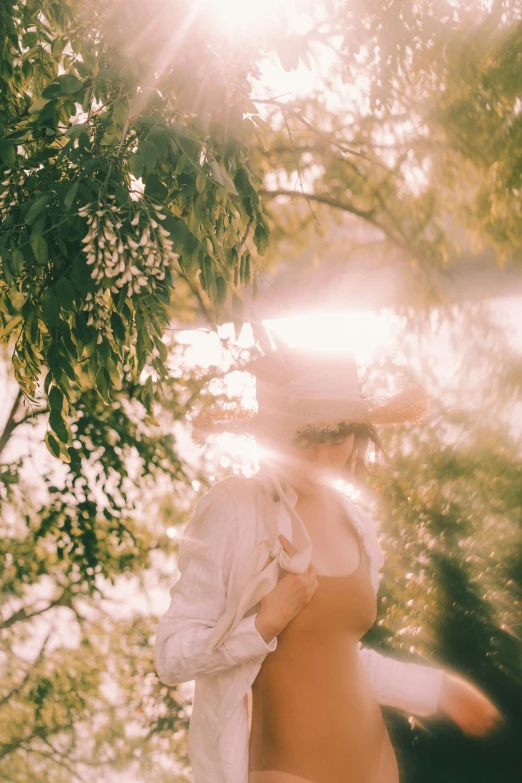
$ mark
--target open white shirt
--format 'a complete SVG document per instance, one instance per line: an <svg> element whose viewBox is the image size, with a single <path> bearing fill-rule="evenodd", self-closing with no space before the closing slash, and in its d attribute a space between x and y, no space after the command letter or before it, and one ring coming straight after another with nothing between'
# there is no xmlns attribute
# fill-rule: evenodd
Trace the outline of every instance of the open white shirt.
<svg viewBox="0 0 522 783"><path fill-rule="evenodd" d="M289 483L281 485L270 467L265 466L252 478L233 476L221 480L199 499L193 515L185 528L179 550L178 567L180 575L170 591L171 605L159 621L155 645L156 669L161 680L169 686L195 680L193 705L188 736L188 749L195 783L248 783L249 711L250 688L265 657L277 648L277 636L266 643L254 625L261 597L276 584L280 567L293 572L303 572L310 561L311 541L295 509L297 494ZM444 671L441 667L398 660L359 645L359 654L379 704L396 707L418 716L432 715L437 709ZM371 516L343 493L338 493L359 535L369 560L372 585L377 594L384 555ZM292 559L280 546L278 534L283 533L299 549ZM274 488L278 489L282 502L273 500ZM273 558L268 564L267 553Z"/></svg>

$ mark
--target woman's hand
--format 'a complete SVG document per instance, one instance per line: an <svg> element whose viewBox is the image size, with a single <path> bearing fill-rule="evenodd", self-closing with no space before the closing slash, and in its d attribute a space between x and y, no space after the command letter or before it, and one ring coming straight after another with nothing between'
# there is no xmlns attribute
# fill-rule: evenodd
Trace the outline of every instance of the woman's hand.
<svg viewBox="0 0 522 783"><path fill-rule="evenodd" d="M445 672L439 702L439 711L443 712L457 724L463 732L472 736L481 737L498 727L504 720L503 715L484 693L477 687L459 675Z"/></svg>
<svg viewBox="0 0 522 783"><path fill-rule="evenodd" d="M316 567L311 564L303 574L286 573L277 583L274 588L261 599L259 611L255 623L260 634L267 642L280 633L311 599L318 586ZM284 535L280 533L279 537L286 552L292 557L297 550L293 545Z"/></svg>

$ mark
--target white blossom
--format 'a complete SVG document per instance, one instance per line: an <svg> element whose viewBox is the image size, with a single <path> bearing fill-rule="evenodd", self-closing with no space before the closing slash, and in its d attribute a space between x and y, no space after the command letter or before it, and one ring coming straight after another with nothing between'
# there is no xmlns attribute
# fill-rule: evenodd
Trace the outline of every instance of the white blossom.
<svg viewBox="0 0 522 783"><path fill-rule="evenodd" d="M166 217L157 207L140 204L131 218L128 207L114 204L103 206L98 203L91 203L80 208L78 212L86 221L88 228L87 233L82 242L87 264L92 268L92 277L98 285L94 295L90 293L86 296L84 308L89 314L87 323L99 330L98 343L104 335L113 337L110 327L110 292L117 293L126 285L134 296L146 291L154 291L159 282L165 279L166 269L171 268L178 258L168 231L156 221ZM107 279L112 282L109 289L101 283ZM125 224L125 234L120 232Z"/></svg>

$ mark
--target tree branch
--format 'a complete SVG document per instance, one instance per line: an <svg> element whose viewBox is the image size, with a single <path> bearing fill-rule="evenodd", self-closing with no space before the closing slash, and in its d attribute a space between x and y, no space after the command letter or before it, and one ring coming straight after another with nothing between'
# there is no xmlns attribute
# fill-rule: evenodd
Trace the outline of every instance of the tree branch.
<svg viewBox="0 0 522 783"><path fill-rule="evenodd" d="M349 203L324 194L304 193L300 191L281 188L271 190L262 188L258 190L258 194L267 198L274 198L278 196L284 196L304 198L350 213L368 222L383 233L388 239L407 252L418 261L419 267L424 274L431 288L435 290L430 270L415 247L405 235L399 223L398 228L400 236L396 236L393 232L374 217L375 211L365 211L358 209ZM384 209L391 216L385 205L381 203Z"/></svg>
<svg viewBox="0 0 522 783"><path fill-rule="evenodd" d="M21 690L30 678L32 670L38 666L43 657L44 652L52 632L49 632L44 640L39 653L36 659L21 682L10 690L5 696L0 699L0 708L7 702L17 693Z"/></svg>
<svg viewBox="0 0 522 783"><path fill-rule="evenodd" d="M5 426L0 438L0 456L9 441L9 440L14 430L18 424L15 420L15 416L19 407L23 395L21 389L19 389L14 401Z"/></svg>
<svg viewBox="0 0 522 783"><path fill-rule="evenodd" d="M298 197L324 204L350 213L373 224L386 233L386 229L376 222L373 211L366 211L360 210L352 204L327 195L280 188L272 190L271 189L259 188L258 194L267 198L273 198L280 196Z"/></svg>
<svg viewBox="0 0 522 783"><path fill-rule="evenodd" d="M27 613L25 606L15 612L6 620L0 624L0 628L5 629L9 628L17 622L29 620L46 612L49 610L58 606L67 606L66 596L68 591L64 591L59 598L52 602L42 609Z"/></svg>
<svg viewBox="0 0 522 783"><path fill-rule="evenodd" d="M387 173L404 180L404 176L398 172L392 170L377 158L372 158L363 153L335 140L332 136L313 125L291 106L280 101L267 99L265 100L259 99L255 99L255 103L262 103L275 105L284 112L288 112L291 116L298 120L310 130L324 140L330 145L338 149L345 154L358 157L372 164L384 169Z"/></svg>
<svg viewBox="0 0 522 783"><path fill-rule="evenodd" d="M67 770L72 776L76 778L82 783L87 783L86 779L82 776L67 762L66 757L51 744L46 738L42 738L43 742L51 749L52 753L45 753L42 751L35 748L31 748L30 753L36 753L50 760L57 765Z"/></svg>

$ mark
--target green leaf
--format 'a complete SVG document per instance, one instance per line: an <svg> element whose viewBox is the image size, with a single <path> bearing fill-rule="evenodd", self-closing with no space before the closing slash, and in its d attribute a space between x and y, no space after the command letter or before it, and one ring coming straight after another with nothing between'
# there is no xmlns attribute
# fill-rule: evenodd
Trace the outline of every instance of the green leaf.
<svg viewBox="0 0 522 783"><path fill-rule="evenodd" d="M129 109L126 104L121 102L117 102L114 107L113 112L113 116L115 121L120 129L124 129L126 125L127 120L129 116Z"/></svg>
<svg viewBox="0 0 522 783"><path fill-rule="evenodd" d="M54 432L62 443L66 444L71 441L71 436L65 419L62 414L61 410L51 409L49 417L49 424Z"/></svg>
<svg viewBox="0 0 522 783"><path fill-rule="evenodd" d="M54 59L58 61L60 60L66 40L59 37L57 37L52 40L51 47L51 53Z"/></svg>
<svg viewBox="0 0 522 783"><path fill-rule="evenodd" d="M238 192L234 183L231 177L223 167L219 166L218 167L224 186L228 192L234 195L238 195Z"/></svg>
<svg viewBox="0 0 522 783"><path fill-rule="evenodd" d="M29 110L29 114L38 113L49 103L50 99L41 97L30 106Z"/></svg>
<svg viewBox="0 0 522 783"><path fill-rule="evenodd" d="M83 87L83 82L74 75L67 75L61 83L61 90L62 94L69 94L77 92Z"/></svg>
<svg viewBox="0 0 522 783"><path fill-rule="evenodd" d="M53 386L48 393L49 403L51 409L59 413L63 410L64 396L61 390L57 386Z"/></svg>
<svg viewBox="0 0 522 783"><path fill-rule="evenodd" d="M0 328L0 340L5 340L7 336L11 334L22 322L22 315L17 315L9 320L3 328Z"/></svg>
<svg viewBox="0 0 522 783"><path fill-rule="evenodd" d="M75 67L78 72L80 76L85 78L92 75L92 69L84 60L84 62L77 60L75 63Z"/></svg>
<svg viewBox="0 0 522 783"><path fill-rule="evenodd" d="M44 213L39 215L34 222L31 229L30 238L31 240L36 237L42 235L44 231L47 219L47 215L45 211Z"/></svg>
<svg viewBox="0 0 522 783"><path fill-rule="evenodd" d="M168 191L166 187L155 173L149 173L146 178L145 183L145 194L160 202L164 202L168 195Z"/></svg>
<svg viewBox="0 0 522 783"><path fill-rule="evenodd" d="M150 170L154 169L156 165L158 156L157 151L155 146L151 140L147 139L139 145L139 154L143 161L146 168Z"/></svg>
<svg viewBox="0 0 522 783"><path fill-rule="evenodd" d="M45 443L50 453L56 458L60 458L61 450L60 444L53 434L47 430L45 437Z"/></svg>
<svg viewBox="0 0 522 783"><path fill-rule="evenodd" d="M249 252L247 250L242 257L243 265L243 275L245 284L248 285L251 280L251 272L250 261L251 257Z"/></svg>
<svg viewBox="0 0 522 783"><path fill-rule="evenodd" d="M45 194L38 199L32 204L27 213L25 217L25 221L29 226L35 221L38 216L45 208L49 203L51 199L51 194Z"/></svg>
<svg viewBox="0 0 522 783"><path fill-rule="evenodd" d="M199 172L196 178L196 187L199 193L203 192L205 189L207 183L207 179L204 173L203 172Z"/></svg>
<svg viewBox="0 0 522 783"><path fill-rule="evenodd" d="M106 337L103 337L101 341L98 345L99 354L103 360L104 364L111 356L111 350L109 342Z"/></svg>
<svg viewBox="0 0 522 783"><path fill-rule="evenodd" d="M64 206L69 209L72 205L75 199L79 184L79 181L76 181L68 190L64 198Z"/></svg>
<svg viewBox="0 0 522 783"><path fill-rule="evenodd" d="M84 123L77 123L68 128L63 135L72 139L76 138L83 133L88 131L90 126Z"/></svg>
<svg viewBox="0 0 522 783"><path fill-rule="evenodd" d="M92 289L93 282L89 266L87 265L84 256L79 256L74 261L70 273L70 278L74 286L80 293L85 294Z"/></svg>
<svg viewBox="0 0 522 783"><path fill-rule="evenodd" d="M11 167L15 165L16 161L16 150L14 145L11 141L4 139L0 139L0 157L6 166Z"/></svg>
<svg viewBox="0 0 522 783"><path fill-rule="evenodd" d="M41 307L44 321L48 328L56 328L60 322L60 315L58 302L54 293L51 291L41 300Z"/></svg>
<svg viewBox="0 0 522 783"><path fill-rule="evenodd" d="M170 136L167 130L162 127L152 128L149 138L155 146L157 153L159 163L163 163L166 159L170 148Z"/></svg>
<svg viewBox="0 0 522 783"><path fill-rule="evenodd" d="M176 166L174 172L177 175L181 174L184 170L186 165L188 162L186 155L182 152L179 157L176 163Z"/></svg>
<svg viewBox="0 0 522 783"><path fill-rule="evenodd" d="M41 93L41 97L50 100L57 97L60 93L60 84L56 83L52 83L45 88Z"/></svg>
<svg viewBox="0 0 522 783"><path fill-rule="evenodd" d="M9 286L10 286L13 280L14 276L11 268L8 257L3 263L2 272L3 281Z"/></svg>
<svg viewBox="0 0 522 783"><path fill-rule="evenodd" d="M83 311L76 314L76 326L73 330L74 337L80 350L80 355L85 346L90 344L94 339L96 333L93 327L88 327L85 313Z"/></svg>
<svg viewBox="0 0 522 783"><path fill-rule="evenodd" d="M46 240L41 236L36 236L31 239L31 247L38 263L43 264L47 263L48 257L48 248Z"/></svg>
<svg viewBox="0 0 522 783"><path fill-rule="evenodd" d="M36 311L32 306L31 309L27 315L25 326L25 333L27 338L33 347L37 343L39 335L38 318Z"/></svg>
<svg viewBox="0 0 522 783"><path fill-rule="evenodd" d="M86 113L91 105L92 100L93 88L92 83L85 91L82 106L82 110Z"/></svg>
<svg viewBox="0 0 522 783"><path fill-rule="evenodd" d="M264 255L267 249L268 243L268 235L266 231L263 226L257 224L254 234L254 242L258 251L259 255Z"/></svg>
<svg viewBox="0 0 522 783"><path fill-rule="evenodd" d="M216 296L215 303L216 315L219 317L223 311L224 306L226 302L227 294L227 286L226 281L223 276L217 276L216 279Z"/></svg>
<svg viewBox="0 0 522 783"><path fill-rule="evenodd" d="M128 164L130 173L138 180L142 175L144 166L144 162L142 156L136 153L132 153L128 159Z"/></svg>
<svg viewBox="0 0 522 783"><path fill-rule="evenodd" d="M67 278L61 277L57 282L54 288L57 298L62 309L68 312L72 312L75 298L75 293L73 287Z"/></svg>
<svg viewBox="0 0 522 783"><path fill-rule="evenodd" d="M142 371L145 365L150 347L150 339L147 328L144 327L140 329L139 328L136 343L136 353L138 361L138 375Z"/></svg>
<svg viewBox="0 0 522 783"><path fill-rule="evenodd" d="M110 377L106 369L103 367L98 370L96 377L95 383L97 391L100 395L105 401L109 403L111 402L109 394L110 382Z"/></svg>
<svg viewBox="0 0 522 783"><path fill-rule="evenodd" d="M210 161L210 167L213 174L214 178L219 184L224 186L224 182L219 164L218 165L217 161L214 159Z"/></svg>
<svg viewBox="0 0 522 783"><path fill-rule="evenodd" d="M122 390L122 379L121 368L119 369L111 358L106 360L106 368L109 374L110 380L113 387L118 390Z"/></svg>
<svg viewBox="0 0 522 783"><path fill-rule="evenodd" d="M18 249L12 250L11 261L11 265L12 271L14 276L18 276L23 271L24 265L24 258L22 253Z"/></svg>
<svg viewBox="0 0 522 783"><path fill-rule="evenodd" d="M67 357L63 352L58 355L60 369L61 373L60 380L63 386L66 381L65 374L72 382L76 381L76 374Z"/></svg>
<svg viewBox="0 0 522 783"><path fill-rule="evenodd" d="M118 313L114 312L111 315L111 327L114 334L120 343L124 343L126 337L126 333L125 326L121 317Z"/></svg>

